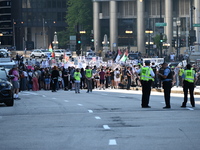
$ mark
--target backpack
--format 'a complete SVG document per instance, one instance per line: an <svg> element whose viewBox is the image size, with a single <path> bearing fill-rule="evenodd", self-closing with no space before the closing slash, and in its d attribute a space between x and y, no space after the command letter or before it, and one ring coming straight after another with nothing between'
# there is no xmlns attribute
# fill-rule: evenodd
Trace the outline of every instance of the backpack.
<svg viewBox="0 0 200 150"><path fill-rule="evenodd" d="M120 77L120 73L117 73L116 76L116 78L119 78Z"/></svg>

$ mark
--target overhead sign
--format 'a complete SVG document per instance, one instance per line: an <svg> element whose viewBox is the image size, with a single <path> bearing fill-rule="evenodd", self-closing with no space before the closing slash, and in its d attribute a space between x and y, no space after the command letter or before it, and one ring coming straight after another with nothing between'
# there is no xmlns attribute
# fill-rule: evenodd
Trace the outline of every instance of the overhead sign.
<svg viewBox="0 0 200 150"><path fill-rule="evenodd" d="M167 26L167 23L155 23L155 26L158 27Z"/></svg>

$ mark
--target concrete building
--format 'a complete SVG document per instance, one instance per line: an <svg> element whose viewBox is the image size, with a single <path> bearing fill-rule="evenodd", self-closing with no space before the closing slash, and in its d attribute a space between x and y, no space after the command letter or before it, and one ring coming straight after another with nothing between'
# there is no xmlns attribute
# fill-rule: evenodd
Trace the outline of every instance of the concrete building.
<svg viewBox="0 0 200 150"><path fill-rule="evenodd" d="M161 32L164 39L166 39L166 43L172 45L172 39L177 38L177 34L182 41L183 39L185 48L181 48L181 53L186 49L187 45L189 30L191 29L190 22L191 15L190 7L191 9L190 0L93 0L93 23L95 47L98 51L102 45L103 38L105 34L107 35L110 43L110 49L115 50L119 47L126 47L130 45L137 48L135 50L144 53L142 54L149 53L145 47L145 43L151 42L157 35L159 36ZM200 24L200 0L192 0L193 10L193 20L194 24ZM200 43L200 31L198 27L195 27L197 40L196 43ZM177 52L175 50L171 45L168 49L163 50L162 53ZM166 26L160 27L156 26L156 23L166 23ZM151 35L144 32L150 29L154 32ZM161 53L160 51L155 51L151 53ZM134 32L125 32L129 30Z"/></svg>
<svg viewBox="0 0 200 150"><path fill-rule="evenodd" d="M13 38L12 30L13 26L12 28L11 9L11 0L0 0L0 48L10 47L9 48L12 46L12 36Z"/></svg>
<svg viewBox="0 0 200 150"><path fill-rule="evenodd" d="M48 48L49 44L53 42L54 32L58 32L63 30L65 29L67 25L65 21L66 12L67 6L67 0L12 0L12 20L11 24L13 25L13 45L16 45L16 49L21 50L25 49Z"/></svg>

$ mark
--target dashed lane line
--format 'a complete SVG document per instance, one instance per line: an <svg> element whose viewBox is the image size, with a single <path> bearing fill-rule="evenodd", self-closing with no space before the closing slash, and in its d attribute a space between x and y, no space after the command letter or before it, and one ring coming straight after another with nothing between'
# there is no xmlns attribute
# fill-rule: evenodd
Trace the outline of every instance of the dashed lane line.
<svg viewBox="0 0 200 150"><path fill-rule="evenodd" d="M88 110L89 113L93 113L93 111L92 110Z"/></svg>
<svg viewBox="0 0 200 150"><path fill-rule="evenodd" d="M109 145L117 145L117 143L115 139L110 139L109 141Z"/></svg>
<svg viewBox="0 0 200 150"><path fill-rule="evenodd" d="M187 109L193 111L195 109L188 107L187 108Z"/></svg>
<svg viewBox="0 0 200 150"><path fill-rule="evenodd" d="M46 95L42 95L42 97L46 97Z"/></svg>
<svg viewBox="0 0 200 150"><path fill-rule="evenodd" d="M107 125L103 125L103 127L105 130L109 130L111 128Z"/></svg>
<svg viewBox="0 0 200 150"><path fill-rule="evenodd" d="M64 100L66 102L70 102L68 100Z"/></svg>
<svg viewBox="0 0 200 150"><path fill-rule="evenodd" d="M83 104L76 104L79 106L83 106Z"/></svg>
<svg viewBox="0 0 200 150"><path fill-rule="evenodd" d="M98 120L102 119L98 116L94 117Z"/></svg>

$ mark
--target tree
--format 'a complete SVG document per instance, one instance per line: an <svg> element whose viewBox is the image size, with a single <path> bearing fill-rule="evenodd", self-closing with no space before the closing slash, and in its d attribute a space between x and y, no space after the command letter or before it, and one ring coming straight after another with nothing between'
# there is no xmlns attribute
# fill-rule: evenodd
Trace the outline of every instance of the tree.
<svg viewBox="0 0 200 150"><path fill-rule="evenodd" d="M90 0L68 0L68 6L67 10L66 21L68 25L67 30L70 34L72 34L76 33L75 27L78 23L80 25L82 30L85 30L88 34L92 30L93 18L93 12L92 1Z"/></svg>

